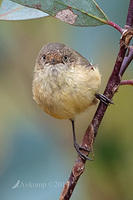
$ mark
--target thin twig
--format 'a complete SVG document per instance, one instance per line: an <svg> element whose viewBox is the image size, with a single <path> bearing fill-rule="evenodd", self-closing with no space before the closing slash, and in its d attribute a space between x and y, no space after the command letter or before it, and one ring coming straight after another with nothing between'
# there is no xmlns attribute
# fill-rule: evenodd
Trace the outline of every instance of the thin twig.
<svg viewBox="0 0 133 200"><path fill-rule="evenodd" d="M133 58L133 46L130 46L128 49L128 55L125 57L121 67L120 74L121 77L131 62Z"/></svg>
<svg viewBox="0 0 133 200"><path fill-rule="evenodd" d="M122 80L120 83L120 85L129 85L133 86L133 80Z"/></svg>
<svg viewBox="0 0 133 200"><path fill-rule="evenodd" d="M131 29L133 26L133 1L131 0L130 1L128 11L126 23L125 27L128 28L130 27Z"/></svg>
<svg viewBox="0 0 133 200"><path fill-rule="evenodd" d="M126 52L128 48L127 44L129 43L131 38L125 36L124 31L123 33L120 42L120 48L115 64L113 71L110 77L105 90L104 93L104 95L108 97L109 99L113 99L112 98L117 90L118 90L121 80L120 72L121 70L122 62L124 66L122 71L121 74L122 75L132 59L130 60L125 58ZM108 106L101 102L100 102L96 112L92 121L86 131L82 141L82 146L91 150L99 127L106 111L107 107ZM60 197L60 200L69 200L76 185L78 180L83 172L84 172L86 160L82 160L78 155L78 157L72 169L70 176L68 180L64 186L63 190ZM133 13L131 8L130 10L130 5L131 7L132 9L133 4L133 0L130 0L130 3L128 11L127 24L128 27L130 28L133 24ZM131 11L132 13L132 14L130 13ZM84 153L88 154L85 152L84 152ZM129 19L130 17L130 21ZM123 61L124 59L124 63Z"/></svg>

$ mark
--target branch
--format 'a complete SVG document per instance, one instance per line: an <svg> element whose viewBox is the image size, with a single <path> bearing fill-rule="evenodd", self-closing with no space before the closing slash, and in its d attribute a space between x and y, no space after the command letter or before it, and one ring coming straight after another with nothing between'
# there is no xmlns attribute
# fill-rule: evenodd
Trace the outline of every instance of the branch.
<svg viewBox="0 0 133 200"><path fill-rule="evenodd" d="M90 149L92 149L92 146L94 142L94 140L97 134L97 131L99 127L103 117L107 108L107 105L106 105L101 102L100 103L95 114L93 119L91 123L87 129L85 134L83 138L82 145L80 146ZM81 159L79 155L78 157L71 172L70 176L67 182L64 187L63 191L60 197L60 200L69 200L74 189L79 178L83 172L85 167L85 163L86 161ZM117 90L120 83L119 73L124 57L126 53L126 49L125 45L122 45L118 54L112 75L111 75L104 93L108 98L112 99L112 98L114 94Z"/></svg>
<svg viewBox="0 0 133 200"><path fill-rule="evenodd" d="M128 48L128 45L131 39L128 35L124 35L127 30L124 30L120 42L120 48L114 67L113 71L108 81L104 94L106 96L111 100L115 93L118 89L121 81L120 71L121 71L122 62L123 64L123 69L121 73L121 75L122 75L132 59L131 59L129 63L129 58L127 59L125 58L126 52ZM93 146L97 132L103 118L107 108L107 105L106 105L101 102L100 102L92 121L88 127L83 138L81 146L92 150ZM71 172L70 176L64 187L60 197L60 200L69 200L77 183L78 180L83 172L84 172L86 160L82 160L79 155L77 159L78 160L76 160ZM133 24L133 11L129 16L129 14L133 7L133 0L130 0L130 4L128 12L127 23L125 24L129 26L127 27L130 28ZM85 151L84 154L88 155Z"/></svg>
<svg viewBox="0 0 133 200"><path fill-rule="evenodd" d="M128 11L128 13L125 27L126 28L130 27L131 29L133 26L133 0L130 0Z"/></svg>
<svg viewBox="0 0 133 200"><path fill-rule="evenodd" d="M120 85L129 85L133 86L133 80L122 80L120 83Z"/></svg>
<svg viewBox="0 0 133 200"><path fill-rule="evenodd" d="M133 58L133 46L130 46L128 50L128 56L125 57L121 67L120 74L120 76L122 76L127 68L131 62Z"/></svg>

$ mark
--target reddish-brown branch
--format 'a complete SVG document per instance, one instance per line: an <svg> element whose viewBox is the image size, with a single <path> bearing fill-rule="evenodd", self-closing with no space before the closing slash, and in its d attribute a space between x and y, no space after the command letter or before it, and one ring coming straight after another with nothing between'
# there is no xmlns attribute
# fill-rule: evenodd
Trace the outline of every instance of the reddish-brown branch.
<svg viewBox="0 0 133 200"><path fill-rule="evenodd" d="M128 49L128 45L131 39L130 35L132 35L132 33L127 32L125 35L126 30L125 29L123 33L122 31L122 37L120 41L120 48L115 64L113 71L110 77L105 90L104 95L108 97L111 100L115 93L118 89L121 81L121 77L123 74L125 70L133 58L132 56L131 58L129 53L129 57L125 57L127 49ZM103 118L107 108L107 105L106 105L101 102L100 102L96 112L92 121L88 127L83 138L81 147L82 146L89 149L92 149L95 138L97 134L97 132ZM73 167L69 178L64 187L60 197L60 200L69 200L76 185L78 180L83 172L84 172L86 160L82 160L78 155L78 157ZM133 13L132 15L128 13L127 22L128 28L130 28L133 24ZM133 0L130 0L131 9L133 4ZM129 5L129 9L128 12L132 11L131 10ZM123 69L121 69L121 66L123 66ZM86 152L83 153L87 154Z"/></svg>
<svg viewBox="0 0 133 200"><path fill-rule="evenodd" d="M120 83L120 85L129 85L133 86L133 80L122 80Z"/></svg>
<svg viewBox="0 0 133 200"><path fill-rule="evenodd" d="M101 102L98 107L93 119L91 123L87 129L82 141L82 145L80 146L90 149L92 149L92 146L94 142L94 140L97 134L97 131L104 115L107 108L107 107L108 106ZM117 90L119 86L120 82L119 74L120 70L124 57L126 53L126 49L127 49L123 41L123 45L121 45L120 50L117 57L113 72L112 73L110 77L106 88L104 94L105 95L109 98L112 99L112 98L114 94ZM67 182L64 187L63 191L60 197L60 200L69 200L79 178L83 172L85 167L85 162L87 161L82 160L78 155L78 157L71 172L70 176Z"/></svg>
<svg viewBox="0 0 133 200"><path fill-rule="evenodd" d="M133 46L130 46L128 49L128 55L126 56L125 57L121 67L120 74L121 77L131 62L133 58Z"/></svg>
<svg viewBox="0 0 133 200"><path fill-rule="evenodd" d="M126 28L130 27L131 29L133 25L133 0L130 0L128 11L128 13L126 23Z"/></svg>

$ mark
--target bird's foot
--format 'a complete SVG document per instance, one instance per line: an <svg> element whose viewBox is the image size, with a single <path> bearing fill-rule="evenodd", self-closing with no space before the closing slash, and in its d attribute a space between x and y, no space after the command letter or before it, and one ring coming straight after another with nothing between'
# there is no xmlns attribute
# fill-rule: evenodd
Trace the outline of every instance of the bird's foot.
<svg viewBox="0 0 133 200"><path fill-rule="evenodd" d="M106 105L113 104L113 100L112 102L109 98L102 94L95 94L96 98L98 99Z"/></svg>
<svg viewBox="0 0 133 200"><path fill-rule="evenodd" d="M94 160L90 158L81 151L86 151L84 152L90 153L90 150L83 147L76 143L75 142L74 146L79 156L84 160L87 160L92 161Z"/></svg>

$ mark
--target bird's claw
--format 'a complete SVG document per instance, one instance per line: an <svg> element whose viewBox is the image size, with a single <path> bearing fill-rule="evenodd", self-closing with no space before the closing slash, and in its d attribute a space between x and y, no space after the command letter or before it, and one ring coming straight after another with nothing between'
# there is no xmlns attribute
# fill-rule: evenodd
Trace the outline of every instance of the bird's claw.
<svg viewBox="0 0 133 200"><path fill-rule="evenodd" d="M106 105L113 104L113 100L112 102L109 98L102 94L97 94L95 95L97 99L98 99Z"/></svg>
<svg viewBox="0 0 133 200"><path fill-rule="evenodd" d="M83 147L79 145L76 143L75 142L74 146L79 156L84 160L87 160L92 161L94 160L88 157L88 156L83 153L82 154L82 150L88 152L86 153L90 153L90 150L85 148L86 147Z"/></svg>

